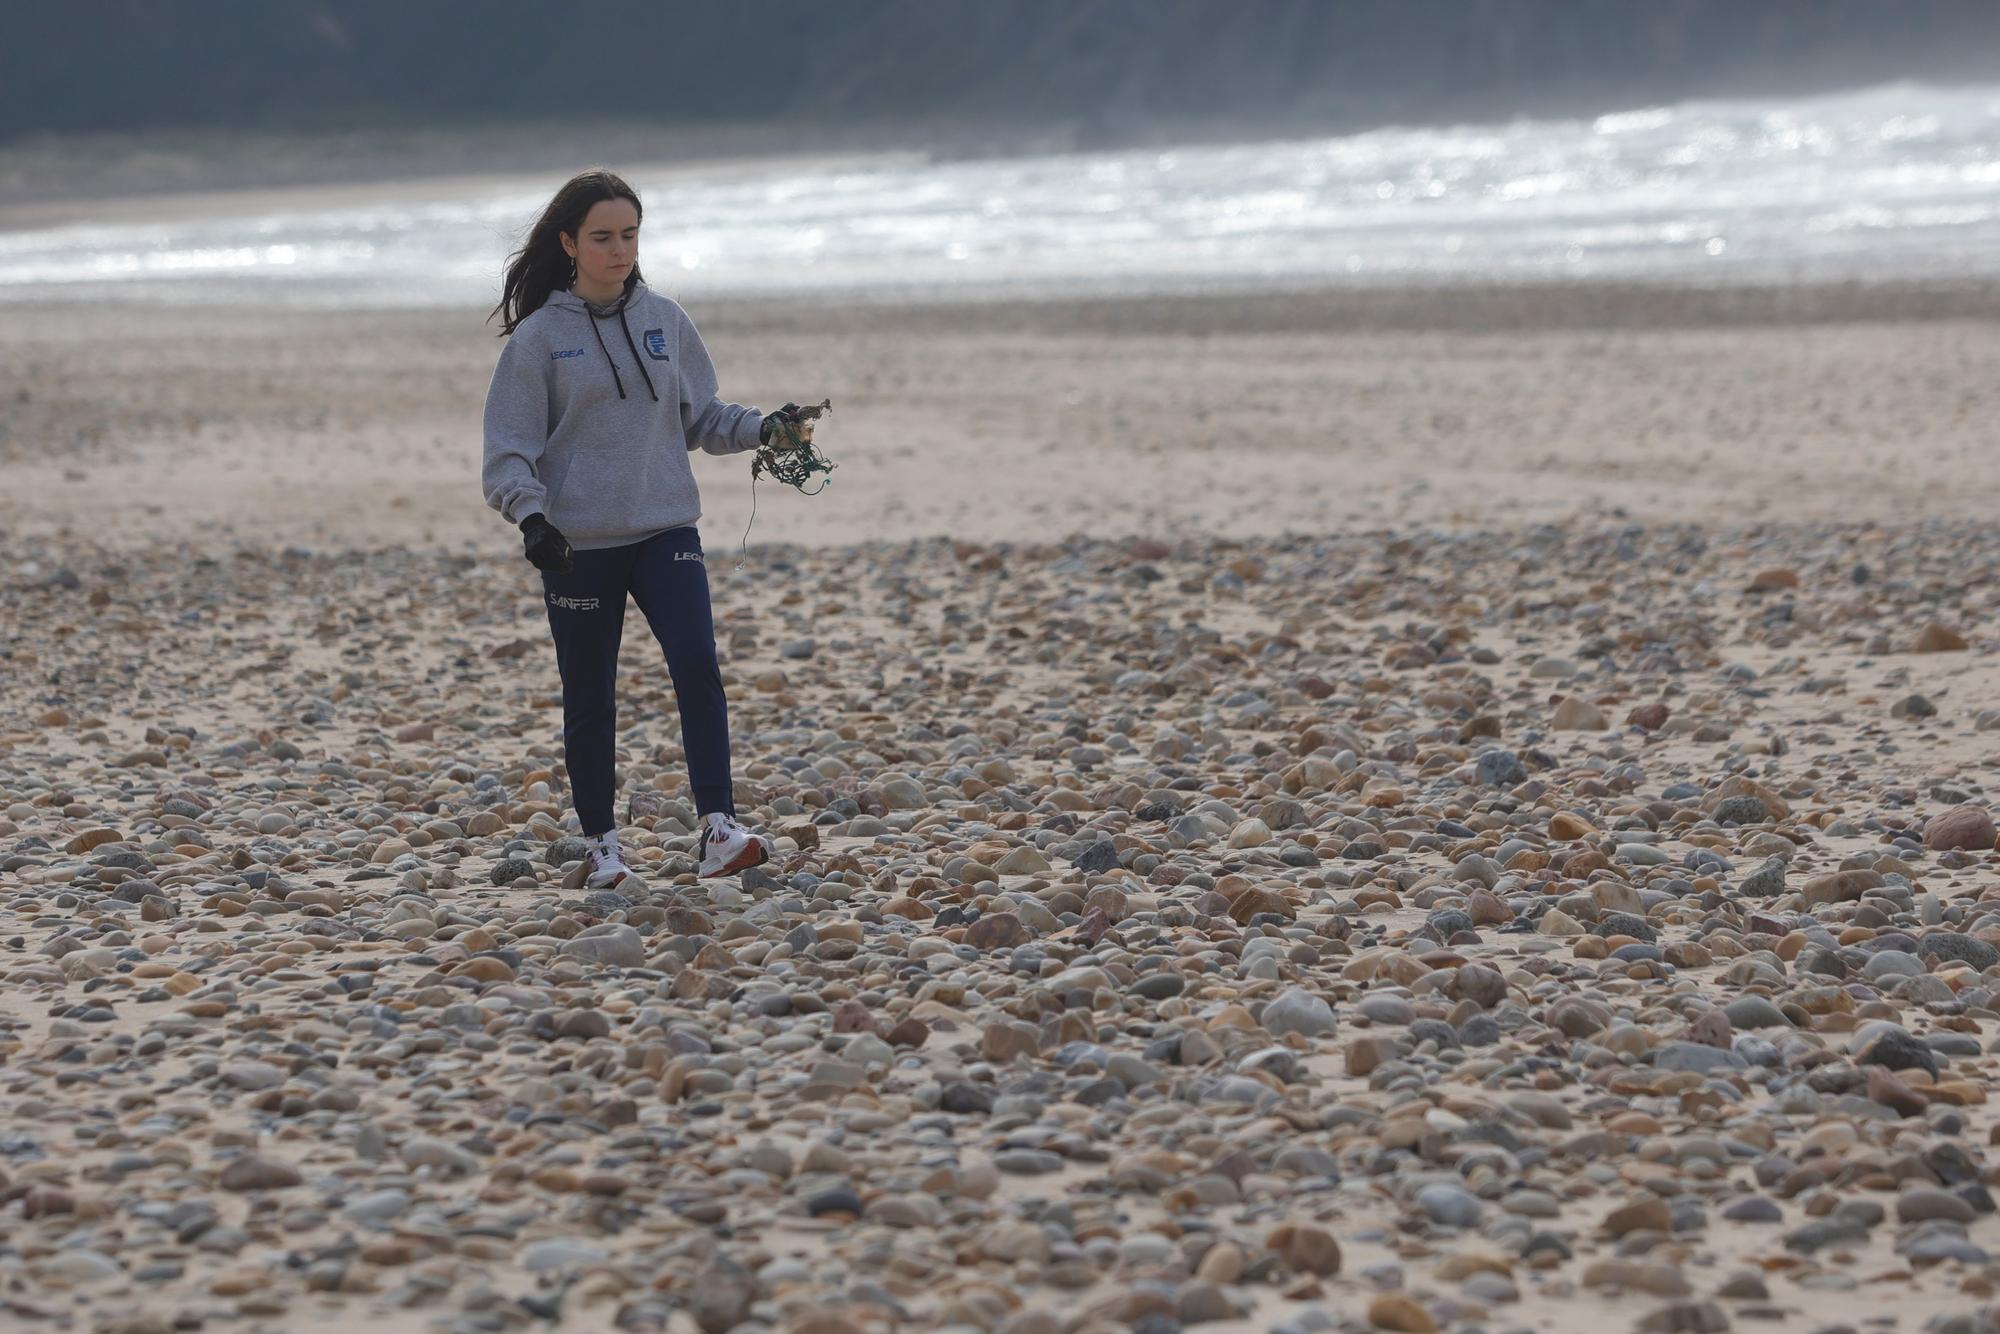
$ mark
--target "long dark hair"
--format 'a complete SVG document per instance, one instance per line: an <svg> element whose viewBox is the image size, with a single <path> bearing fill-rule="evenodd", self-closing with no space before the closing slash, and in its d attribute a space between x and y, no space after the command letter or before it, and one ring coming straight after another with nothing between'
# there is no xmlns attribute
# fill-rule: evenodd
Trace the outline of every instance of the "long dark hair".
<svg viewBox="0 0 2000 1334"><path fill-rule="evenodd" d="M586 215L599 202L621 198L629 201L643 219L643 207L635 191L623 179L606 169L589 169L574 176L559 189L529 233L522 247L511 255L505 271L502 300L488 316L489 323L495 315L502 316L502 338L545 303L553 291L568 284L573 264L558 238L563 233L577 238ZM642 279L636 262L624 282L627 290Z"/></svg>

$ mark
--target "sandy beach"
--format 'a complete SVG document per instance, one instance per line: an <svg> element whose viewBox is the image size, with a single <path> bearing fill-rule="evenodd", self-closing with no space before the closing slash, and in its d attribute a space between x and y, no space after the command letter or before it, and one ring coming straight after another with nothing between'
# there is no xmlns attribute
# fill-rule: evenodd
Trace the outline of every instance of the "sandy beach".
<svg viewBox="0 0 2000 1334"><path fill-rule="evenodd" d="M558 684L533 570L478 493L479 409L498 346L481 313L0 304L0 1305L21 1328L501 1330L1469 1330L1976 1329L2000 1282L1993 1041L2000 1036L2000 908L1992 808L2000 774L1999 293L1968 284L1682 292L1610 285L925 305L689 301L732 399L831 399L832 487L811 499L761 484L747 557L748 462L696 456L743 816L776 838L777 859L735 881L698 881L671 687L636 613L625 633L619 812L640 883L587 891L561 762Z"/></svg>
<svg viewBox="0 0 2000 1334"><path fill-rule="evenodd" d="M762 487L755 540L820 544L948 534L988 542L1199 532L1237 538L1422 524L1525 524L1585 514L1637 522L1884 521L1983 514L2000 476L1984 408L2000 373L2000 294L1895 287L1742 293L1549 288L1334 293L1049 304L693 303L730 397L753 405L831 397L826 446L839 465L831 490L813 499ZM13 483L0 498L0 521L20 540L85 523L95 540L114 543L280 541L318 548L410 544L499 550L511 535L478 497L479 412L498 346L481 313L78 306L62 309L0 307L1 454ZM709 544L739 541L752 504L746 461L698 458Z"/></svg>

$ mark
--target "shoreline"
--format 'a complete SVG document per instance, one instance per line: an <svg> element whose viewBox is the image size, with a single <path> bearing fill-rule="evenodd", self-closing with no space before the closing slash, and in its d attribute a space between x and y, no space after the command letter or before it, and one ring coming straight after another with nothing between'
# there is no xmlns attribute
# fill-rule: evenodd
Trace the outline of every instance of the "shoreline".
<svg viewBox="0 0 2000 1334"><path fill-rule="evenodd" d="M352 124L253 131L198 125L135 130L34 130L0 138L0 231L10 209L37 198L41 182L61 181L65 200L139 200L167 193L341 187L404 183L434 174L568 173L593 163L694 163L915 153L939 162L1324 140L1373 133L1503 124L1519 118L1538 123L1584 121L1636 110L1736 101L1756 93L1715 88L1671 96L1587 96L1551 101L1526 114L1465 107L1450 115L1429 108L1402 115L1334 108L1172 117L1080 114L902 120L864 117L835 125L813 120L656 122L610 119ZM1989 86L1981 76L1958 74L1919 80L1897 77L1806 78L1780 94L1808 100L1865 93L1915 82L1944 92Z"/></svg>

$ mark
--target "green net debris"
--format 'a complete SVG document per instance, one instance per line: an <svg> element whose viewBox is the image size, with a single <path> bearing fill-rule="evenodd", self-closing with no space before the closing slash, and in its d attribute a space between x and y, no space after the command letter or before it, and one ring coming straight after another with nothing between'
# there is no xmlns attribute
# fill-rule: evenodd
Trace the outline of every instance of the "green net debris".
<svg viewBox="0 0 2000 1334"><path fill-rule="evenodd" d="M796 408L789 417L773 415L771 438L754 452L752 464L752 509L740 547L739 569L747 551L747 540L756 516L756 481L766 475L807 495L817 494L830 483L830 474L836 465L818 450L813 438L815 423L832 408L830 398L818 404ZM817 477L818 485L807 488Z"/></svg>

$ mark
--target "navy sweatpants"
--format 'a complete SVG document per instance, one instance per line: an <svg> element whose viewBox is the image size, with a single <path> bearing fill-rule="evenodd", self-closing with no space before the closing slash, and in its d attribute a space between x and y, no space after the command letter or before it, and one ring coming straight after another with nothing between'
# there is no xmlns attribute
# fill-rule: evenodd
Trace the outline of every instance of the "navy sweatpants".
<svg viewBox="0 0 2000 1334"><path fill-rule="evenodd" d="M563 689L565 758L583 834L594 837L614 828L613 806L617 663L628 593L637 603L663 651L680 712L682 739L698 813L734 813L726 702L716 657L708 583L698 530L692 525L672 529L637 544L575 553L570 574L541 573Z"/></svg>

